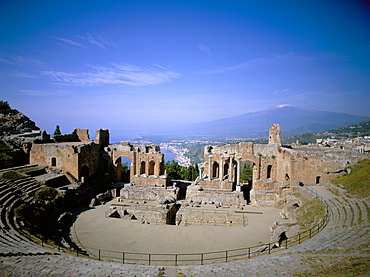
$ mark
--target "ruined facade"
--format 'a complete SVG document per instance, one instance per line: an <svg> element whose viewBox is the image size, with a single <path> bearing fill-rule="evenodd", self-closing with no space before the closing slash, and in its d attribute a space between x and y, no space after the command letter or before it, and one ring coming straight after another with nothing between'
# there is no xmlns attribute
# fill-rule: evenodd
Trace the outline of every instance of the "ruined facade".
<svg viewBox="0 0 370 277"><path fill-rule="evenodd" d="M265 145L242 142L238 144L231 144L220 146L206 146L204 152L205 162L204 171L198 183L205 191L210 190L221 190L229 193L234 192L234 197L241 198L236 192L247 190L247 196L252 204L281 207L288 192L292 192L292 186L299 186L324 185L330 181L346 173L346 168L369 156L364 155L354 149L346 149L318 148L314 149L301 147L292 149L281 145L280 132L280 124L273 124L270 129L269 134L269 144ZM253 173L252 184L240 184L241 162L248 161L253 164Z"/></svg>
<svg viewBox="0 0 370 277"><path fill-rule="evenodd" d="M83 183L87 183L98 176L103 177L114 182L121 182L121 161L120 157L124 156L131 159L130 177L130 181L140 185L145 185L166 186L167 179L164 173L164 156L160 151L158 146L154 145L145 146L143 145L131 145L127 142L115 145L109 145L109 131L100 129L96 131L96 139L91 141L87 129L76 129L70 134L54 136L53 140L45 143L33 143L29 150L30 163L46 166L66 172L71 179Z"/></svg>
<svg viewBox="0 0 370 277"><path fill-rule="evenodd" d="M135 183L136 185L153 186L158 186L165 187L167 184L167 177L165 176L164 163L164 154L160 152L159 146L155 145L132 145L128 142L121 142L120 144L110 145L105 150L111 158L114 169L114 181L121 181L121 157L127 157L131 160L130 175L130 181Z"/></svg>
<svg viewBox="0 0 370 277"><path fill-rule="evenodd" d="M66 172L75 181L87 183L99 176L107 183L121 181L121 157L127 157L131 160L130 175L130 184L121 190L120 196L124 198L133 198L141 195L143 199L152 199L151 192L158 196L174 196L176 202L180 197L189 202L225 203L231 205L243 205L247 203L270 206L282 207L286 201L286 196L293 191L294 186L324 185L334 178L346 173L346 168L369 156L356 149L317 147L284 147L281 143L279 124L272 124L269 133L269 143L266 145L249 142L241 142L237 144L206 146L204 150L205 165L203 171L193 184L176 188L175 193L169 190L171 188L164 169L164 156L158 145L132 145L128 142L122 142L118 144L109 144L109 130L96 130L96 140L89 139L88 130L82 129L76 129L71 134L55 136L51 142L35 142L27 149L30 159L30 163L46 166ZM251 163L253 170L253 179L247 183L241 183L240 179L242 166L246 162Z"/></svg>

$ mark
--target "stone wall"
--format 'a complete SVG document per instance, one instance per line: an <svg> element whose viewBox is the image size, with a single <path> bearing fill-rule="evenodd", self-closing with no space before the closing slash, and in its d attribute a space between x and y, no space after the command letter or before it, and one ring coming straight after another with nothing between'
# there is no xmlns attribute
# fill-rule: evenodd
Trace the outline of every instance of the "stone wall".
<svg viewBox="0 0 370 277"><path fill-rule="evenodd" d="M243 194L242 192L233 191L233 192L222 190L209 190L203 189L205 190L197 191L188 191L186 197L187 202L204 202L211 203L209 202L225 204L226 203L230 205L242 205L246 204L246 200L244 199Z"/></svg>
<svg viewBox="0 0 370 277"><path fill-rule="evenodd" d="M219 226L217 225L238 226L247 226L247 218L245 214L237 214L233 212L230 212L226 210L208 210L206 209L182 207L177 213L176 218L176 225L214 225Z"/></svg>

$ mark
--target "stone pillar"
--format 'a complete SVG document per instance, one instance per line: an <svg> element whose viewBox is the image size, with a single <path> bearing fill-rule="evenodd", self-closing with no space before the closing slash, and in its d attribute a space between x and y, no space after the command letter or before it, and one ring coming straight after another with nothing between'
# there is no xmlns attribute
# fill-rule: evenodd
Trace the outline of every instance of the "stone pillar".
<svg viewBox="0 0 370 277"><path fill-rule="evenodd" d="M149 175L149 154L145 154L145 174L148 175Z"/></svg>
<svg viewBox="0 0 370 277"><path fill-rule="evenodd" d="M209 159L208 164L209 162L208 167L208 177L210 181L212 178L212 172L213 174L212 169L212 155L209 155Z"/></svg>
<svg viewBox="0 0 370 277"><path fill-rule="evenodd" d="M233 182L232 181L233 177L233 157L234 156L230 155L229 168L229 181Z"/></svg>
<svg viewBox="0 0 370 277"><path fill-rule="evenodd" d="M224 164L223 157L224 156L220 155L220 166L219 171L220 175L219 177L220 181L223 181L224 174L223 169L224 171Z"/></svg>
<svg viewBox="0 0 370 277"><path fill-rule="evenodd" d="M240 186L240 180L241 166L240 168L241 162L241 158L239 155L237 158L237 178L236 182L237 180L236 185L239 186Z"/></svg>

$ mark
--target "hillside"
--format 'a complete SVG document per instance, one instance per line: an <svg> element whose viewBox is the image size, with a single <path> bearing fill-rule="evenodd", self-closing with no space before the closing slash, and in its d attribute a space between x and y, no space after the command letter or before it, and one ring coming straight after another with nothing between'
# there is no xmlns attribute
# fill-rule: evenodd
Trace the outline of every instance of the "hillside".
<svg viewBox="0 0 370 277"><path fill-rule="evenodd" d="M305 144L312 143L316 143L316 139L325 138L331 138L342 139L359 137L370 136L370 120L366 120L357 124L337 129L333 129L325 132L309 133L304 134L295 136L286 137L282 137L282 142L285 144L289 144L294 143L298 140L300 143Z"/></svg>
<svg viewBox="0 0 370 277"><path fill-rule="evenodd" d="M12 109L6 101L0 101L0 169L25 163L27 161L27 157L21 149L23 144L24 143L38 139L46 135L45 132L40 132L35 123L22 113L15 109Z"/></svg>
<svg viewBox="0 0 370 277"><path fill-rule="evenodd" d="M291 106L279 106L278 108L270 109L262 111L245 114L238 116L202 123L186 125L174 130L165 131L171 136L181 138L192 138L212 140L230 140L263 138L268 136L268 131L272 123L280 123L283 136L293 136L308 133L324 132L328 130L341 128L352 125L370 119L366 117L353 115L342 113L317 111L298 108Z"/></svg>
<svg viewBox="0 0 370 277"><path fill-rule="evenodd" d="M351 167L351 172L349 174L333 180L332 181L333 184L341 185L350 195L361 198L370 196L370 160L361 160L358 164Z"/></svg>

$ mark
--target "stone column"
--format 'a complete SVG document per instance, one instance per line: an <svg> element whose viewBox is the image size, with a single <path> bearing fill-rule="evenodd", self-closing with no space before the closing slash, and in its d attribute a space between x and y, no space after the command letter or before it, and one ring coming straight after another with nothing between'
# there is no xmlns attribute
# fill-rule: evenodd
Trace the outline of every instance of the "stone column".
<svg viewBox="0 0 370 277"><path fill-rule="evenodd" d="M149 154L145 154L145 174L148 175L149 175Z"/></svg>
<svg viewBox="0 0 370 277"><path fill-rule="evenodd" d="M237 177L236 184L236 191L241 191L240 181L241 165L240 167L241 163L241 156L237 156L237 174L236 179Z"/></svg>
<svg viewBox="0 0 370 277"><path fill-rule="evenodd" d="M212 155L209 155L209 159L208 164L209 162L208 167L208 177L210 181L212 178L212 172L213 174L212 169Z"/></svg>
<svg viewBox="0 0 370 277"><path fill-rule="evenodd" d="M219 172L220 176L219 177L220 181L223 181L224 174L223 169L224 171L224 164L223 157L224 156L220 155L220 165Z"/></svg>
<svg viewBox="0 0 370 277"><path fill-rule="evenodd" d="M229 181L233 182L232 181L233 177L233 157L234 156L230 155L229 168Z"/></svg>
<svg viewBox="0 0 370 277"><path fill-rule="evenodd" d="M237 180L236 185L239 186L240 186L240 180L241 166L240 168L241 162L241 158L239 155L237 158Z"/></svg>

